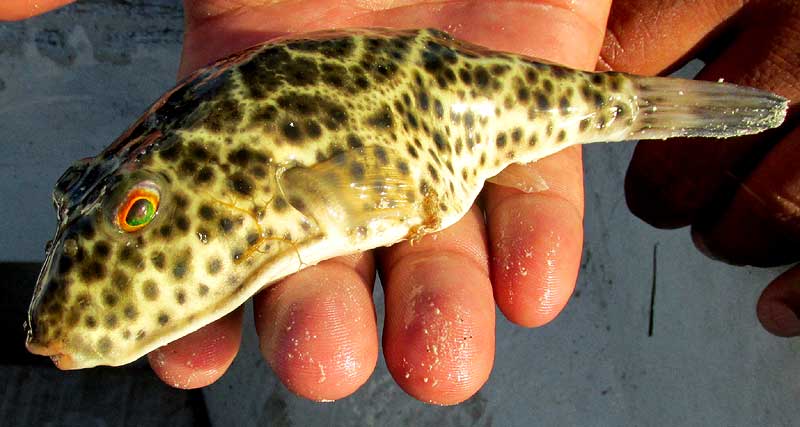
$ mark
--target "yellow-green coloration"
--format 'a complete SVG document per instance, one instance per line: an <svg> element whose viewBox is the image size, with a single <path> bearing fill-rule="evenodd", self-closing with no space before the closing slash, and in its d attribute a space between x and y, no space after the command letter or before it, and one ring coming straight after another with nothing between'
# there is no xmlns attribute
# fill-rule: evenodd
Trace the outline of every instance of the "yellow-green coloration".
<svg viewBox="0 0 800 427"><path fill-rule="evenodd" d="M50 356L61 369L125 364L230 312L259 290L294 271L332 257L416 238L453 224L469 209L485 182L510 164L531 162L574 144L687 135L730 136L757 132L782 123L787 101L765 92L721 84L581 72L463 43L435 30L351 30L312 34L303 39L281 40L250 49L199 71L155 103L139 121L100 155L71 167L59 181L54 196L59 218L58 231L49 248L29 312L27 346L33 352ZM144 208L142 229L124 232L115 218L133 188L144 183L157 188L160 199L152 221Z"/></svg>

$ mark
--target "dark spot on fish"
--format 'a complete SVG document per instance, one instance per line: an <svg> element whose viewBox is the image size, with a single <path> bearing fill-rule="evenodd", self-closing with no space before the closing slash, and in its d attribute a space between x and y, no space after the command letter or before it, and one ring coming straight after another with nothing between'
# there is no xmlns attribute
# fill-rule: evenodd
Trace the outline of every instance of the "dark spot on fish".
<svg viewBox="0 0 800 427"><path fill-rule="evenodd" d="M159 228L159 233L162 237L167 238L172 234L172 229L171 225L167 224L163 225Z"/></svg>
<svg viewBox="0 0 800 427"><path fill-rule="evenodd" d="M351 55L354 48L354 44L352 39L348 37L326 40L304 40L291 43L287 45L290 49L311 52L318 52L329 58L339 59Z"/></svg>
<svg viewBox="0 0 800 427"><path fill-rule="evenodd" d="M387 153L385 149L382 147L379 146L375 147L374 152L376 158L381 165L387 165L388 163Z"/></svg>
<svg viewBox="0 0 800 427"><path fill-rule="evenodd" d="M206 129L212 132L230 131L234 130L242 118L242 114L237 102L229 98L224 98L210 105L209 112L202 123Z"/></svg>
<svg viewBox="0 0 800 427"><path fill-rule="evenodd" d="M474 72L475 81L478 87L485 88L489 83L490 76L486 69L482 66L477 66Z"/></svg>
<svg viewBox="0 0 800 427"><path fill-rule="evenodd" d="M107 258L110 253L110 247L108 243L104 241L100 241L95 244L94 249L94 255L99 258L103 259Z"/></svg>
<svg viewBox="0 0 800 427"><path fill-rule="evenodd" d="M435 98L434 103L434 111L436 115L437 118L442 119L444 116L444 109L443 105L441 101Z"/></svg>
<svg viewBox="0 0 800 427"><path fill-rule="evenodd" d="M97 346L98 351L101 355L105 355L109 353L110 352L112 347L112 343L110 339L107 337L103 337L98 341Z"/></svg>
<svg viewBox="0 0 800 427"><path fill-rule="evenodd" d="M118 290L123 291L127 289L129 284L129 277L125 273L120 270L113 270L111 278L111 283L114 288Z"/></svg>
<svg viewBox="0 0 800 427"><path fill-rule="evenodd" d="M423 64L426 71L433 74L437 73L444 65L439 55L438 55L425 49L422 53Z"/></svg>
<svg viewBox="0 0 800 427"><path fill-rule="evenodd" d="M517 97L520 102L524 104L525 104L529 101L530 97L530 93L528 89L523 87L524 88L519 88L517 91Z"/></svg>
<svg viewBox="0 0 800 427"><path fill-rule="evenodd" d="M158 151L159 157L166 161L170 161L171 162L176 160L179 156L181 152L182 148L182 144L175 142L177 143L173 143L164 149Z"/></svg>
<svg viewBox="0 0 800 427"><path fill-rule="evenodd" d="M196 176L196 182L203 184L208 182L213 179L214 173L211 168L206 166L201 168L198 172Z"/></svg>
<svg viewBox="0 0 800 427"><path fill-rule="evenodd" d="M228 161L233 164L241 167L245 167L249 162L251 158L251 152L246 148L240 148L235 150L228 155Z"/></svg>
<svg viewBox="0 0 800 427"><path fill-rule="evenodd" d="M289 199L289 203L296 209L302 211L306 209L306 205L304 201L300 198L295 196Z"/></svg>
<svg viewBox="0 0 800 427"><path fill-rule="evenodd" d="M186 301L186 294L184 290L177 290L175 293L175 297L176 301L179 305L183 305Z"/></svg>
<svg viewBox="0 0 800 427"><path fill-rule="evenodd" d="M412 128L416 129L418 128L418 124L416 116L410 111L409 110L406 114L407 121Z"/></svg>
<svg viewBox="0 0 800 427"><path fill-rule="evenodd" d="M281 46L276 46L263 50L248 61L241 64L239 68L242 78L252 97L257 98L262 98L270 93L281 84L282 79L278 72L281 69L292 59L289 53Z"/></svg>
<svg viewBox="0 0 800 427"><path fill-rule="evenodd" d="M541 93L539 93L535 94L537 106L539 111L546 111L550 109L550 102L547 96Z"/></svg>
<svg viewBox="0 0 800 427"><path fill-rule="evenodd" d="M605 115L602 114L597 117L597 121L596 125L597 129L603 129L606 127L607 123L607 119Z"/></svg>
<svg viewBox="0 0 800 427"><path fill-rule="evenodd" d="M420 156L419 155L415 147L409 143L408 143L406 148L407 148L408 153L414 158L416 159Z"/></svg>
<svg viewBox="0 0 800 427"><path fill-rule="evenodd" d="M202 146L195 142L190 146L189 151L189 155L196 160L200 162L203 162L209 159L210 154L206 148Z"/></svg>
<svg viewBox="0 0 800 427"><path fill-rule="evenodd" d="M570 105L569 101L566 96L562 96L559 101L559 108L562 115L564 115L568 114Z"/></svg>
<svg viewBox="0 0 800 427"><path fill-rule="evenodd" d="M157 284L152 280L146 280L143 285L143 293L146 299L152 301L158 298L159 294L159 290Z"/></svg>
<svg viewBox="0 0 800 427"><path fill-rule="evenodd" d="M80 275L81 279L87 282L93 282L102 279L106 274L104 265L96 261L91 261L83 267L80 271Z"/></svg>
<svg viewBox="0 0 800 427"><path fill-rule="evenodd" d="M435 132L433 136L433 139L438 151L442 152L447 151L448 147L447 143L441 133L437 132Z"/></svg>
<svg viewBox="0 0 800 427"><path fill-rule="evenodd" d="M322 131L320 124L318 122L309 119L305 121L305 131L308 136L312 138L317 138L321 135Z"/></svg>
<svg viewBox="0 0 800 427"><path fill-rule="evenodd" d="M208 273L212 275L213 275L217 274L220 270L222 265L220 259L216 258L212 258L208 263L207 268Z"/></svg>
<svg viewBox="0 0 800 427"><path fill-rule="evenodd" d="M535 69L529 69L527 70L526 71L525 76L527 83L532 85L537 83L539 78L538 73Z"/></svg>
<svg viewBox="0 0 800 427"><path fill-rule="evenodd" d="M124 316L129 319L132 320L136 319L138 316L138 312L136 308L132 305L128 303L123 310Z"/></svg>
<svg viewBox="0 0 800 427"><path fill-rule="evenodd" d="M347 139L347 144L349 148L354 149L362 148L363 144L361 140L357 135L353 134L349 134L346 139Z"/></svg>
<svg viewBox="0 0 800 427"><path fill-rule="evenodd" d="M428 183L427 182L423 180L420 184L419 186L419 190L420 192L423 196L427 196L430 191L430 187Z"/></svg>
<svg viewBox="0 0 800 427"><path fill-rule="evenodd" d="M299 126L293 121L287 121L281 126L281 130L284 136L288 139L290 143L296 143L300 141L303 137L302 131Z"/></svg>
<svg viewBox="0 0 800 427"><path fill-rule="evenodd" d="M111 292L105 291L107 292L103 292L103 296L102 297L104 304L108 306L109 307L113 307L117 304L118 300L118 296L115 294Z"/></svg>
<svg viewBox="0 0 800 427"><path fill-rule="evenodd" d="M458 72L459 77L463 83L467 85L471 85L472 83L472 75L464 68L460 68Z"/></svg>
<svg viewBox="0 0 800 427"><path fill-rule="evenodd" d="M519 128L515 128L511 133L512 141L515 143L521 142L520 141L522 137L522 130Z"/></svg>
<svg viewBox="0 0 800 427"><path fill-rule="evenodd" d="M97 325L97 321L95 317L90 315L89 315L85 317L84 322L87 328L92 329L94 329Z"/></svg>
<svg viewBox="0 0 800 427"><path fill-rule="evenodd" d="M188 231L190 226L190 225L189 221L187 217L183 215L178 215L175 220L175 223L178 229L184 232Z"/></svg>
<svg viewBox="0 0 800 427"><path fill-rule="evenodd" d="M430 102L428 94L424 91L420 91L418 94L417 101L418 105L421 110L426 111L429 109Z"/></svg>
<svg viewBox="0 0 800 427"><path fill-rule="evenodd" d="M354 162L350 166L350 175L355 179L359 181L363 179L365 172L364 166L362 164Z"/></svg>
<svg viewBox="0 0 800 427"><path fill-rule="evenodd" d="M92 240L95 235L95 230L92 222L87 219L78 222L77 229L78 234L85 240Z"/></svg>
<svg viewBox="0 0 800 427"><path fill-rule="evenodd" d="M67 274L73 268L74 264L72 258L64 254L59 258L58 265L58 270L60 274Z"/></svg>
<svg viewBox="0 0 800 427"><path fill-rule="evenodd" d="M246 240L249 246L253 246L257 244L260 240L260 237L258 233L252 232L246 236Z"/></svg>
<svg viewBox="0 0 800 427"><path fill-rule="evenodd" d="M497 136L495 140L496 146L499 148L503 148L506 146L507 142L507 138L506 133L502 132L497 135Z"/></svg>
<svg viewBox="0 0 800 427"><path fill-rule="evenodd" d="M186 274L188 269L187 262L184 260L180 260L173 266L172 273L174 278L179 280L184 278Z"/></svg>
<svg viewBox="0 0 800 427"><path fill-rule="evenodd" d="M288 207L287 202L284 198L279 196L275 198L274 205L275 209L277 212L281 212L287 208Z"/></svg>
<svg viewBox="0 0 800 427"><path fill-rule="evenodd" d="M212 220L215 216L215 210L210 206L206 204L204 204L199 207L198 212L199 215L201 219L208 220Z"/></svg>
<svg viewBox="0 0 800 427"><path fill-rule="evenodd" d="M609 86L612 91L619 91L620 89L620 84L621 86L620 80L618 76L613 76L615 77L610 80L610 86Z"/></svg>
<svg viewBox="0 0 800 427"><path fill-rule="evenodd" d="M248 196L252 195L253 189L253 184L250 178L240 172L237 172L230 176L229 183L230 187L237 193L244 196Z"/></svg>
<svg viewBox="0 0 800 427"><path fill-rule="evenodd" d="M403 161L400 161L397 163L397 167L399 171L402 175L408 175L409 173L409 166L407 162Z"/></svg>
<svg viewBox="0 0 800 427"><path fill-rule="evenodd" d="M433 165L429 163L427 166L427 168L431 177L434 182L438 182L439 180L439 176L437 171Z"/></svg>
<svg viewBox="0 0 800 427"><path fill-rule="evenodd" d="M219 229L225 234L227 234L231 232L234 226L234 225L233 221L229 218L228 217L224 217L219 220Z"/></svg>
<svg viewBox="0 0 800 427"><path fill-rule="evenodd" d="M600 92L594 92L592 96L593 101L596 107L601 108L605 105L605 100Z"/></svg>
<svg viewBox="0 0 800 427"><path fill-rule="evenodd" d="M112 329L116 328L117 326L117 318L116 314L112 313L110 313L105 316L105 324L107 328Z"/></svg>

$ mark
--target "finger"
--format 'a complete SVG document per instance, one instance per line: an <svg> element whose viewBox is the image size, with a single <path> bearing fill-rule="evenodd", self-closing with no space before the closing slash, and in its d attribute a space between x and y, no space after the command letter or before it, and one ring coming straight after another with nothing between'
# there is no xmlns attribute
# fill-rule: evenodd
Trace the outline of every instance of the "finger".
<svg viewBox="0 0 800 427"><path fill-rule="evenodd" d="M583 178L580 148L575 147L538 161L531 168L531 172L540 175L550 189L542 192L524 193L515 189L491 185L487 186L485 193L490 242L492 279L495 300L506 317L517 324L532 327L543 325L555 318L565 306L574 289L581 258L583 233ZM605 9L599 8L585 14L567 17L566 25L553 27L544 33L560 41L560 45L535 45L533 55L578 68L592 68L603 39L603 29L609 4L605 2ZM574 21L581 20L588 22L583 31L574 32L580 25L568 23L570 19ZM590 46L589 51L576 49L576 45Z"/></svg>
<svg viewBox="0 0 800 427"><path fill-rule="evenodd" d="M700 222L692 229L695 242L706 253L734 264L746 264L764 266L786 264L800 259L800 167L800 151L796 150L800 142L800 129L796 129L775 147L739 187L730 203L719 217L707 223Z"/></svg>
<svg viewBox="0 0 800 427"><path fill-rule="evenodd" d="M757 313L759 320L767 331L775 335L785 337L800 336L800 266L796 266L774 280L765 290L759 299L757 306Z"/></svg>
<svg viewBox="0 0 800 427"><path fill-rule="evenodd" d="M582 180L581 153L577 146L535 162L536 170L548 184L549 189L543 192L525 193L509 187L489 186L486 192L486 204L492 263L492 278L495 299L503 314L514 323L530 327L540 326L549 322L563 309L572 293L576 281L582 250L583 193Z"/></svg>
<svg viewBox="0 0 800 427"><path fill-rule="evenodd" d="M548 60L593 69L602 39L610 0L559 0L475 2L471 1L455 2L447 0L415 1L378 0L367 2L356 0L333 2L325 0L263 2L251 1L235 3L212 0L184 0L187 18L187 26L181 70L182 74L218 58L220 51L235 51L277 36L295 32L299 33L331 28L374 27L409 28L432 27L444 29L459 38L485 45L491 48L542 57L539 53L548 52ZM587 34L601 34L600 38L586 39ZM277 19L264 20L265 16L282 17ZM573 58L581 58L581 63L575 63ZM563 49L567 43L571 48Z"/></svg>
<svg viewBox="0 0 800 427"><path fill-rule="evenodd" d="M661 227L680 227L699 220L701 216L712 219L722 211L729 202L734 189L749 173L784 131L779 130L745 138L721 141L709 140L691 140L651 141L640 143L637 147L626 177L626 194L629 207L635 214L651 224ZM765 9L766 18L753 12L753 20L747 21L749 25L719 57L702 71L700 77L709 80L723 78L727 81L767 89L792 99L800 99L800 89L797 77L792 71L800 67L800 58L796 54L800 39L794 28L800 21L800 7L793 11ZM768 24L761 19L773 19Z"/></svg>
<svg viewBox="0 0 800 427"><path fill-rule="evenodd" d="M30 0L3 0L0 4L0 21L10 21L26 19L49 11L71 3L75 0L38 0L34 1Z"/></svg>
<svg viewBox="0 0 800 427"><path fill-rule="evenodd" d="M170 386L183 389L190 389L204 387L214 382L222 376L229 367L238 351L240 345L242 325L242 309L240 308L220 319L190 334L168 344L148 354L148 360L152 368L159 378Z"/></svg>
<svg viewBox="0 0 800 427"><path fill-rule="evenodd" d="M317 401L332 401L351 394L367 381L376 364L378 351L377 328L372 296L374 277L374 264L371 254L360 254L327 261L299 272L268 288L254 298L255 322L262 354L286 387L300 396Z"/></svg>
<svg viewBox="0 0 800 427"><path fill-rule="evenodd" d="M652 75L659 74L682 63L686 58L705 46L724 29L719 25L729 20L743 7L742 1L720 0L692 0L680 2L672 0L615 0L612 4L611 12L597 68L599 70L619 70L637 74Z"/></svg>
<svg viewBox="0 0 800 427"><path fill-rule="evenodd" d="M438 404L455 404L467 399L478 391L488 378L494 360L494 333L495 315L489 278L483 217L479 209L473 207L465 217L454 225L436 234L427 236L415 244L404 242L381 252L381 275L385 296L386 316L383 339L385 360L394 380L408 393L421 401Z"/></svg>

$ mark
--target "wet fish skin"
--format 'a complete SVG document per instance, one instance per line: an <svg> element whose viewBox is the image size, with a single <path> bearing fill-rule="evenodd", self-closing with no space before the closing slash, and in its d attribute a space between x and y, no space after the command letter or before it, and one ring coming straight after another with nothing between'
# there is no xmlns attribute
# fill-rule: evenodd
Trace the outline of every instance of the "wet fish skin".
<svg viewBox="0 0 800 427"><path fill-rule="evenodd" d="M723 84L579 71L465 43L437 30L352 29L317 33L256 46L200 70L158 100L131 128L98 156L77 163L60 178L53 195L59 225L46 257L29 310L27 347L34 353L48 355L62 369L125 364L232 311L258 290L304 267L335 256L416 239L453 224L465 214L488 179L512 187L515 183L493 177L510 164L531 162L578 143L681 136L738 136L778 126L785 116L787 100L765 92ZM154 220L135 232L122 231L117 214L134 187L156 188L160 198Z"/></svg>

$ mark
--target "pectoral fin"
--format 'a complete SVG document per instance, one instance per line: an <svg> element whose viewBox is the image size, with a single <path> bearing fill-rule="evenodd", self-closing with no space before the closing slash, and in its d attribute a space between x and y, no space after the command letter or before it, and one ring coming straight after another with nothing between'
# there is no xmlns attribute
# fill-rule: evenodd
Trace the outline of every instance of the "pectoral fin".
<svg viewBox="0 0 800 427"><path fill-rule="evenodd" d="M400 226L412 226L419 222L422 200L414 200L414 182L408 169L395 167L395 152L381 147L369 146L340 153L329 159L308 167L295 167L284 172L279 179L280 186L290 204L316 222L328 234L343 233L349 237L362 238L369 234Z"/></svg>

